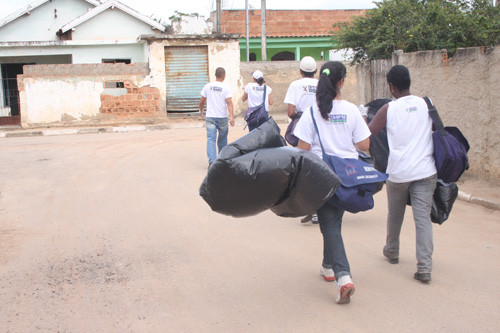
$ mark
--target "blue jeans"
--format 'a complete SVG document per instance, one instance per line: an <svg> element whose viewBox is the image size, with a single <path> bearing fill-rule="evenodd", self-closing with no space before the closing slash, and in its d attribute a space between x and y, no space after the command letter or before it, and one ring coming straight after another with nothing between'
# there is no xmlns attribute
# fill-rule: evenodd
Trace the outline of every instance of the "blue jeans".
<svg viewBox="0 0 500 333"><path fill-rule="evenodd" d="M337 281L343 276L347 275L350 276L350 268L345 249L341 232L342 220L345 211L332 206L326 202L317 212L320 228L323 235L324 248L323 252L323 262L322 264L324 268L332 268L335 274Z"/></svg>
<svg viewBox="0 0 500 333"><path fill-rule="evenodd" d="M220 152L223 147L227 145L228 125L228 118L223 118L207 117L206 120L207 142L207 154L210 164L214 161L217 155L217 152ZM218 149L216 152L216 141ZM218 132L218 139L217 136L217 130Z"/></svg>
<svg viewBox="0 0 500 333"><path fill-rule="evenodd" d="M400 234L401 230L408 198L410 196L416 230L416 246L417 268L418 272L423 273L432 273L433 236L432 223L430 217L433 195L436 185L437 179L436 174L430 177L410 182L402 183L394 183L390 181L386 181L386 186L388 201L387 236L386 243L386 250L391 257L398 257L400 246Z"/></svg>

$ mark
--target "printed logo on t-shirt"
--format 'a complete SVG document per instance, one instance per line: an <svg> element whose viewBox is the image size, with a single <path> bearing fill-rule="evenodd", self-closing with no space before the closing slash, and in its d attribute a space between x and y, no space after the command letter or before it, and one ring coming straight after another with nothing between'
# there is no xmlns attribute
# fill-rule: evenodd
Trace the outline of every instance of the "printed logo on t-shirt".
<svg viewBox="0 0 500 333"><path fill-rule="evenodd" d="M347 121L347 115L343 114L330 114L329 117L329 122L332 123L346 123Z"/></svg>
<svg viewBox="0 0 500 333"><path fill-rule="evenodd" d="M223 88L221 87L212 86L211 89L212 91L221 92L223 91Z"/></svg>
<svg viewBox="0 0 500 333"><path fill-rule="evenodd" d="M251 88L253 89L251 90L258 91L263 91L264 89L264 87L262 86L256 86Z"/></svg>
<svg viewBox="0 0 500 333"><path fill-rule="evenodd" d="M407 112L412 112L417 111L417 107L409 107L408 109L407 107Z"/></svg>
<svg viewBox="0 0 500 333"><path fill-rule="evenodd" d="M304 92L313 93L315 94L316 92L316 86L312 85L306 85L308 86L303 86L303 90Z"/></svg>

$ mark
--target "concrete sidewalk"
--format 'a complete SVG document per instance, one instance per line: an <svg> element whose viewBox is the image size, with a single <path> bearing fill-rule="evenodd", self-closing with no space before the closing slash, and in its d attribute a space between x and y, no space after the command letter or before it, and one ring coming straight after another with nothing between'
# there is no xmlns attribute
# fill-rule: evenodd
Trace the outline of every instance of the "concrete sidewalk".
<svg viewBox="0 0 500 333"><path fill-rule="evenodd" d="M0 127L0 138L30 137L63 135L86 134L111 133L138 132L190 128L204 128L204 120L200 118L187 119L183 118L175 119L167 120L163 123L142 125L138 124L99 126L75 127L68 127L24 129L14 126L4 126ZM464 201L490 209L496 210L500 210L500 201L497 191L498 187L493 183L481 180L468 176L466 171L465 175L458 183L459 189L458 199ZM272 115L273 119L282 127L283 135L287 125L287 118L279 115ZM246 123L243 119L237 119L235 125L244 127Z"/></svg>

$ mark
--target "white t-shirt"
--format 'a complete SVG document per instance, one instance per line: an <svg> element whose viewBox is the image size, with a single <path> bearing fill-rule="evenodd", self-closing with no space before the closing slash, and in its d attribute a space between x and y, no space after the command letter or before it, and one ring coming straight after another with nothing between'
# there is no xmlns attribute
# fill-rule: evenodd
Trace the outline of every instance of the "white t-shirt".
<svg viewBox="0 0 500 333"><path fill-rule="evenodd" d="M254 82L250 83L248 83L245 87L245 92L248 96L248 104L249 108L257 106L262 104L263 98L264 89L264 85L260 86L258 83ZM265 105L266 111L269 111L269 95L273 89L268 86L266 86L266 94Z"/></svg>
<svg viewBox="0 0 500 333"><path fill-rule="evenodd" d="M221 82L215 81L206 84L202 90L201 95L207 99L207 106L206 117L223 118L228 117L228 113L226 101L227 98L232 98L232 93L229 87Z"/></svg>
<svg viewBox="0 0 500 333"><path fill-rule="evenodd" d="M316 88L318 83L318 79L305 77L304 78L294 81L290 84L283 103L294 105L297 112L301 111L303 112L307 110L311 106L315 103L316 99Z"/></svg>
<svg viewBox="0 0 500 333"><path fill-rule="evenodd" d="M419 97L410 95L398 99L389 103L387 114L387 120L386 124L389 149L389 157L387 171L389 175L389 180L396 183L409 182L429 177L437 173L433 156L432 121L428 113L428 108L424 99Z"/></svg>
<svg viewBox="0 0 500 333"><path fill-rule="evenodd" d="M316 121L324 148L327 154L334 155L343 158L358 158L358 153L354 144L362 141L370 137L371 133L366 123L360 113L357 106L344 100L334 100L328 120L323 119L316 103L313 106L314 118ZM294 135L303 141L311 145L310 151L322 158L322 152L319 139L312 119L310 109L306 109L296 126L294 131Z"/></svg>

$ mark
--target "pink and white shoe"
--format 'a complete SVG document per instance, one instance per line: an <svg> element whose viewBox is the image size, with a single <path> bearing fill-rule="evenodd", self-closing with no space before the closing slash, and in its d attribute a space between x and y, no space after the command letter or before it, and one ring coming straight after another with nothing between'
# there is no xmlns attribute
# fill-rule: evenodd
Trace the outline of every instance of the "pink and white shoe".
<svg viewBox="0 0 500 333"><path fill-rule="evenodd" d="M354 294L355 288L351 278L349 275L345 275L340 278L337 282L337 286L338 292L336 299L336 303L338 304L342 304L349 303L350 301L350 297Z"/></svg>
<svg viewBox="0 0 500 333"><path fill-rule="evenodd" d="M327 268L321 267L320 272L320 273L323 277L325 281L330 282L335 281L335 275L333 269L329 268Z"/></svg>

